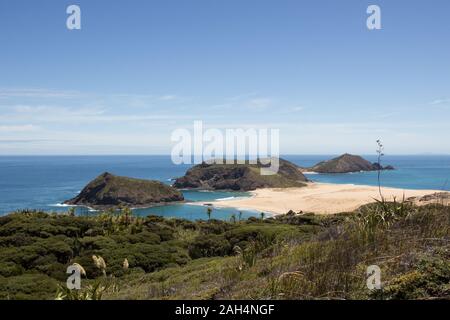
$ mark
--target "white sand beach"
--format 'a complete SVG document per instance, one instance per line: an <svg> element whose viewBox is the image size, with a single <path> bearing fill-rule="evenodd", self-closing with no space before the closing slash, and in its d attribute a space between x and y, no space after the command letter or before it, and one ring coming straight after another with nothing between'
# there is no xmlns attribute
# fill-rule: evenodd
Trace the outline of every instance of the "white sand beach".
<svg viewBox="0 0 450 320"><path fill-rule="evenodd" d="M378 187L345 184L308 183L307 187L299 188L273 189L259 189L251 192L253 197L231 200L222 200L210 202L214 207L232 207L253 210L275 214L284 214L291 210L295 211L312 212L319 214L329 214L352 211L365 204L375 202L375 199L380 199ZM383 197L388 201L395 198L399 200L433 194L442 191L434 190L409 190L390 188L382 188Z"/></svg>

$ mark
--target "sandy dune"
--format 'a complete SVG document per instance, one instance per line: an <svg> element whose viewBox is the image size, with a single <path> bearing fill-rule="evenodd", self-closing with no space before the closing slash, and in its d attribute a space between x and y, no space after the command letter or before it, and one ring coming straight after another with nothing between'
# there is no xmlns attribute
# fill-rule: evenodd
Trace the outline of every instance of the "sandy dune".
<svg viewBox="0 0 450 320"><path fill-rule="evenodd" d="M216 207L231 207L255 210L275 214L283 214L291 210L296 211L313 212L323 214L329 214L355 210L363 204L374 202L374 199L380 199L378 187L368 186L361 186L346 184L337 184L309 183L307 187L301 188L273 189L261 189L251 192L253 196L250 198L244 198L233 200L226 200L210 202ZM387 200L391 200L395 197L399 200L405 198L422 196L432 194L441 191L431 190L408 190L389 188L382 188L383 197Z"/></svg>

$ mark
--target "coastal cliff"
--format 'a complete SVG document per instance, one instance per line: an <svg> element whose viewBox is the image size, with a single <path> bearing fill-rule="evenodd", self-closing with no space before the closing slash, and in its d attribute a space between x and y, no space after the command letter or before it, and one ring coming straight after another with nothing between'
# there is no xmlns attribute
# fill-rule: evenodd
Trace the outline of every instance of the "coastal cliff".
<svg viewBox="0 0 450 320"><path fill-rule="evenodd" d="M360 156L348 154L347 153L340 156L327 161L323 161L309 168L303 168L302 171L305 172L330 173L347 173L365 171L390 170L394 170L393 166L387 166L385 167L381 166L377 163L372 163L368 161Z"/></svg>
<svg viewBox="0 0 450 320"><path fill-rule="evenodd" d="M82 205L97 208L104 208L122 206L144 207L158 204L184 200L182 193L174 188L158 181L138 179L116 176L107 172L105 172L92 181L74 198L65 202L65 204L74 205Z"/></svg>
<svg viewBox="0 0 450 320"><path fill-rule="evenodd" d="M300 171L298 166L286 160L279 159L279 169L277 173L273 175L261 175L260 170L263 166L259 161L258 164L225 164L203 163L195 166L188 170L184 176L176 180L173 186L177 188L209 189L212 190L233 190L248 191L260 188L273 188L300 187L305 185L308 180Z"/></svg>

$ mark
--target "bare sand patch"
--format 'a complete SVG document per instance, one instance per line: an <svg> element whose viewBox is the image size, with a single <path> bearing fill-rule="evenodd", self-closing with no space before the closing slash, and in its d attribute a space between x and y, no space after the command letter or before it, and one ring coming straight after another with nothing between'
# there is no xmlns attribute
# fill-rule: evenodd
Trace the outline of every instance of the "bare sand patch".
<svg viewBox="0 0 450 320"><path fill-rule="evenodd" d="M275 214L284 214L291 210L298 212L312 212L320 214L329 214L352 211L365 204L375 202L375 199L381 199L378 188L374 186L365 186L346 184L309 183L306 187L299 188L267 189L259 189L251 192L253 197L230 200L223 200L208 202L217 207L232 207L253 210ZM436 193L441 191L433 190L419 190L388 188L383 187L382 192L383 196L387 201L391 201L395 198L400 201L404 198L419 197Z"/></svg>

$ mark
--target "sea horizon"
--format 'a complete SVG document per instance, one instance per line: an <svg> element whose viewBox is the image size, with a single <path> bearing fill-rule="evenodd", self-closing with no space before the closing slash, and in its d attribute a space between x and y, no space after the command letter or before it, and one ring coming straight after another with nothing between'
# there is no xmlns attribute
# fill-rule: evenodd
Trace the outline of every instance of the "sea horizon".
<svg viewBox="0 0 450 320"><path fill-rule="evenodd" d="M103 154L0 154L0 157L72 157L81 156L85 157L108 156L112 156L116 157L123 156L162 156L169 157L172 155L169 153L163 153L147 154L141 153L143 154L136 153L124 154L107 153ZM450 156L450 153L389 153L386 157L393 156ZM279 156L281 158L288 156L338 156L343 153L286 153ZM357 155L365 157L368 156L377 156L373 153L356 153L348 152L348 153ZM239 157L243 156L243 155L239 155ZM245 155L247 157L249 155Z"/></svg>

